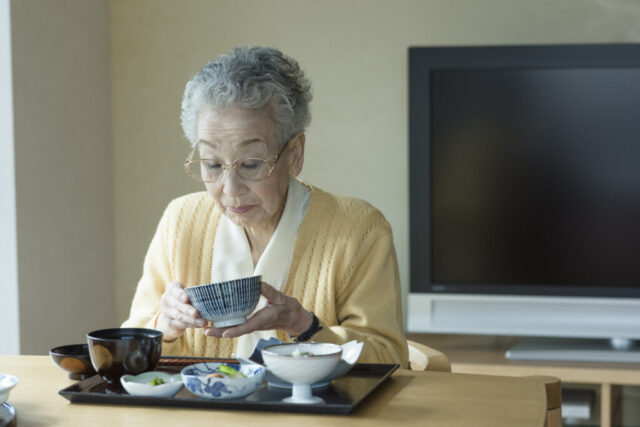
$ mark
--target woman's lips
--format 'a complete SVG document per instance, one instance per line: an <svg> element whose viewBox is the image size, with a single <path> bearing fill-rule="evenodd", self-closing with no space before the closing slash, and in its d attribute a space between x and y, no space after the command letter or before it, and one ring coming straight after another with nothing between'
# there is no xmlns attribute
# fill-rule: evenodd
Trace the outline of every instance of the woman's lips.
<svg viewBox="0 0 640 427"><path fill-rule="evenodd" d="M238 214L242 214L247 212L253 208L253 205L246 205L248 206L244 206L234 207L228 206L227 209L233 213Z"/></svg>

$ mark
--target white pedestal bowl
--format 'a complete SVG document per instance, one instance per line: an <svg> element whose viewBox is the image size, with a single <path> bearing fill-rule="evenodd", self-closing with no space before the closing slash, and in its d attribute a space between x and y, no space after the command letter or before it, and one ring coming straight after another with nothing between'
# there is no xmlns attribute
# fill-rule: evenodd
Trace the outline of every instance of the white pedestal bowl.
<svg viewBox="0 0 640 427"><path fill-rule="evenodd" d="M281 344L265 347L262 351L262 357L269 370L279 377L292 384L292 396L282 400L288 403L304 404L325 403L321 398L312 395L312 384L326 377L332 372L339 362L342 354L342 348L336 344L324 343L290 343L288 344Z"/></svg>

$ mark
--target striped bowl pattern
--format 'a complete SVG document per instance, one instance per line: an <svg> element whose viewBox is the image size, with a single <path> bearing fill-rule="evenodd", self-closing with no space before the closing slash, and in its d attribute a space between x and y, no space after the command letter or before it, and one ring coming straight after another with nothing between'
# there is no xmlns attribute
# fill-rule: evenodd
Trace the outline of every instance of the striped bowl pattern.
<svg viewBox="0 0 640 427"><path fill-rule="evenodd" d="M246 321L246 316L254 310L260 298L260 287L261 275L228 281L184 288L192 304L202 318L213 322L215 327L226 327L241 324Z"/></svg>

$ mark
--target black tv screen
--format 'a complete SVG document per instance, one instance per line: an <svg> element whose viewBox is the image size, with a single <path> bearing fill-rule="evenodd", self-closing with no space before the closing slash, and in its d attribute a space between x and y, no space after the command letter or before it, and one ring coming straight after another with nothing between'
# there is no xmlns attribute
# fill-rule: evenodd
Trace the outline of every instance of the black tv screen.
<svg viewBox="0 0 640 427"><path fill-rule="evenodd" d="M583 46L522 46L478 48L411 48L410 53L410 166L411 238L411 292L444 292L605 296L640 296L640 62L639 45Z"/></svg>

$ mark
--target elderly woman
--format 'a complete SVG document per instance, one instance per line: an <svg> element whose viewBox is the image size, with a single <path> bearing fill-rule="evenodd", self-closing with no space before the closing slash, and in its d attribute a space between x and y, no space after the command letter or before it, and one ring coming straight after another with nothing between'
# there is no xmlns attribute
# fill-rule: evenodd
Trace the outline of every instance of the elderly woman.
<svg viewBox="0 0 640 427"><path fill-rule="evenodd" d="M193 149L186 163L189 175L205 184L206 191L186 195L171 202L164 213L145 259L144 270L133 301L130 317L122 326L151 327L164 332L163 354L228 357L234 352L246 356L250 354L259 339L275 336L281 340L328 342L340 344L352 340L365 342L360 362L407 364L407 347L402 328L399 277L390 226L380 212L365 202L352 198L335 196L295 179L303 168L306 128L310 121L310 85L296 61L271 47L238 48L208 64L187 83L182 103L182 128ZM262 275L261 302L244 324L226 328L215 328L199 317L184 291L184 287L251 276Z"/></svg>

